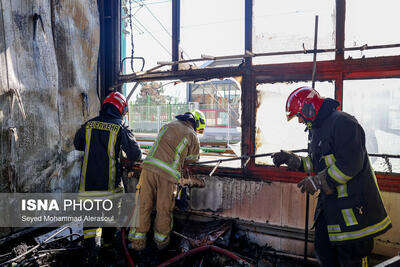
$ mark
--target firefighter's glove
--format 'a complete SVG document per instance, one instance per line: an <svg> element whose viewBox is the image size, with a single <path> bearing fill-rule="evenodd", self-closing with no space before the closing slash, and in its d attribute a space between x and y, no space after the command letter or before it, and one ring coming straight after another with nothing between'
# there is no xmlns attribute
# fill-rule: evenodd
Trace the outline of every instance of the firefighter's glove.
<svg viewBox="0 0 400 267"><path fill-rule="evenodd" d="M193 176L190 176L192 177L180 179L179 184L183 186L194 187L204 187L205 185L205 184L204 180Z"/></svg>
<svg viewBox="0 0 400 267"><path fill-rule="evenodd" d="M306 192L312 195L317 191L320 189L326 194L329 195L333 193L333 189L330 188L327 182L327 168L316 175L314 176L309 176L304 179L297 184L297 186L302 189L301 190L302 193Z"/></svg>
<svg viewBox="0 0 400 267"><path fill-rule="evenodd" d="M287 165L289 170L294 171L298 171L301 166L301 161L302 163L301 157L291 152L283 150L279 151L281 152L274 153L271 157L273 158L273 162L276 167L278 167L283 164Z"/></svg>
<svg viewBox="0 0 400 267"><path fill-rule="evenodd" d="M179 186L178 191L175 202L177 208L183 211L187 210L189 206L188 201L188 194L186 186Z"/></svg>

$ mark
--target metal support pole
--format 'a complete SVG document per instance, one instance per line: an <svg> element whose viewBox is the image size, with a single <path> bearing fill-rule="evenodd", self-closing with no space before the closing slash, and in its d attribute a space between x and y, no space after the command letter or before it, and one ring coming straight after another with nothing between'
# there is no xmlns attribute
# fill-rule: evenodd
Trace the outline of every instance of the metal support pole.
<svg viewBox="0 0 400 267"><path fill-rule="evenodd" d="M308 243L308 235L309 215L309 195L307 192L306 197L306 201L305 222L305 231L304 252L304 265L307 266ZM315 22L314 43L314 51L313 62L312 81L312 88L315 88L315 84L316 64L317 49L318 29L318 16L319 15L315 16ZM308 146L310 143L310 132L309 135L309 141ZM309 177L310 173L308 173Z"/></svg>
<svg viewBox="0 0 400 267"><path fill-rule="evenodd" d="M161 117L160 119L161 115L161 107L159 104L157 107L157 131L158 133L161 127Z"/></svg>
<svg viewBox="0 0 400 267"><path fill-rule="evenodd" d="M180 0L172 0L172 62L179 61L179 52L180 32ZM178 71L180 65L176 64L172 66L172 71Z"/></svg>
<svg viewBox="0 0 400 267"><path fill-rule="evenodd" d="M317 52L316 54L317 48L318 30L318 16L319 15L315 16L315 25L314 42L313 64L312 79L312 88L314 88L315 84L316 65L316 60Z"/></svg>
<svg viewBox="0 0 400 267"><path fill-rule="evenodd" d="M252 40L253 20L253 0L245 0L245 51L250 51L248 52L252 53ZM246 63L249 67L252 63L252 59L251 57L247 57L246 59L245 57Z"/></svg>
<svg viewBox="0 0 400 267"><path fill-rule="evenodd" d="M246 57L245 60L243 77L241 85L242 96L241 94L242 112L241 118L242 124L241 151L241 155L252 154L255 150L254 139L255 141L255 134L254 129L255 121L254 121L256 109L255 105L256 101L256 93L255 76L252 67L252 57ZM252 37L253 15L253 0L245 0L245 53L247 51L252 52ZM242 170L242 175L245 177L248 170L246 162L248 157L243 157L241 164ZM253 162L250 162L250 167Z"/></svg>
<svg viewBox="0 0 400 267"><path fill-rule="evenodd" d="M309 197L310 199L308 192L306 195L306 206L305 229L305 235L304 252L304 262L305 266L307 266L307 262L308 244L308 234L309 216Z"/></svg>
<svg viewBox="0 0 400 267"><path fill-rule="evenodd" d="M336 48L335 56L335 60L338 61L344 61L345 36L345 28L346 6L346 0L336 0L336 41L335 50Z"/></svg>
<svg viewBox="0 0 400 267"><path fill-rule="evenodd" d="M230 141L230 130L231 126L230 119L231 121L231 116L230 101L228 97L227 110L227 147L229 147Z"/></svg>

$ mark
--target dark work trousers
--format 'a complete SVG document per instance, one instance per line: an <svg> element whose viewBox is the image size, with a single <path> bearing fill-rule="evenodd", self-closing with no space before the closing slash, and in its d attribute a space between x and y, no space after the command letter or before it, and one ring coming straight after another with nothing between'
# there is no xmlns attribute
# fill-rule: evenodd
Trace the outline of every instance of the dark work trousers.
<svg viewBox="0 0 400 267"><path fill-rule="evenodd" d="M333 267L368 266L367 257L371 252L373 248L373 238L357 241L335 246L331 245L328 234L326 221L322 213L318 217L315 228L315 251L319 264L324 267Z"/></svg>
<svg viewBox="0 0 400 267"><path fill-rule="evenodd" d="M83 232L83 238L84 236L83 245L85 261L84 264L86 266L95 266L98 264L99 260L101 244L102 230L102 228L98 227L85 227L84 225Z"/></svg>
<svg viewBox="0 0 400 267"><path fill-rule="evenodd" d="M113 227L83 227L84 236L83 247L84 248L85 264L87 266L98 266L100 259L100 251L102 247L107 247L112 246L116 247L117 232L117 228Z"/></svg>
<svg viewBox="0 0 400 267"><path fill-rule="evenodd" d="M100 251L102 247L112 246L116 238L116 227L104 227L88 226L92 224L83 222L83 246L86 266L98 266L100 259ZM113 207L118 207L115 212L117 213L112 213L118 221L121 202L121 198L119 197L111 198L113 203ZM91 215L96 216L100 216L104 215L101 211L99 212L92 212Z"/></svg>

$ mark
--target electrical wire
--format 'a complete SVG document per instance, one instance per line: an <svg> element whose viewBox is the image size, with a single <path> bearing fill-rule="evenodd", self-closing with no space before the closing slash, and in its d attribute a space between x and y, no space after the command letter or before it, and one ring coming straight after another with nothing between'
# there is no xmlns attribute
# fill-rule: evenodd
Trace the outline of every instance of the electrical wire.
<svg viewBox="0 0 400 267"><path fill-rule="evenodd" d="M172 37L171 33L168 31L162 23L155 15L150 9L144 2L144 0L141 0L142 4L142 6L144 6L148 11L151 15L159 24L170 37Z"/></svg>
<svg viewBox="0 0 400 267"><path fill-rule="evenodd" d="M139 35L143 34L145 32L136 25L134 24L131 25L136 28L139 32ZM134 16L143 8L143 5L142 5L131 15Z"/></svg>
<svg viewBox="0 0 400 267"><path fill-rule="evenodd" d="M159 1L151 2L150 2L146 0L144 1L149 2L145 4L148 5L154 5L161 4L169 2L173 1L171 0ZM142 5L136 1L134 2L139 4L137 5Z"/></svg>
<svg viewBox="0 0 400 267"><path fill-rule="evenodd" d="M160 41L147 29L139 20L134 17L132 18L138 23L139 23L142 28L148 33L149 33L152 38L169 54L172 55L172 53L160 42L162 41Z"/></svg>
<svg viewBox="0 0 400 267"><path fill-rule="evenodd" d="M142 4L142 6L144 6L149 12L152 16L158 23L169 36L172 37L172 35L165 27L162 23L157 17L150 9L147 5L148 4L144 3L144 0L140 0ZM191 59L191 58L186 51L183 50L182 47L180 47L183 53L190 59ZM194 65L196 66L195 62Z"/></svg>

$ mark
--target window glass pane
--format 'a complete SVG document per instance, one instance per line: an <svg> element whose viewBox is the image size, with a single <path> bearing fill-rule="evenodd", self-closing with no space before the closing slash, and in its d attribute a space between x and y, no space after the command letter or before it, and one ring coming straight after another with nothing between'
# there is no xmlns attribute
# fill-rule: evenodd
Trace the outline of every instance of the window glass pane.
<svg viewBox="0 0 400 267"><path fill-rule="evenodd" d="M257 112L256 123L256 154L275 152L281 149L290 150L307 149L307 143L308 133L305 132L305 125L297 122L299 121L295 118L287 122L285 107L287 98L292 91L299 87L307 85L303 83L276 83L274 84L260 84L257 86L259 105ZM316 82L315 87L321 96L334 98L334 84L330 82ZM256 158L256 164L272 164L272 159L269 157Z"/></svg>
<svg viewBox="0 0 400 267"><path fill-rule="evenodd" d="M257 53L283 51L302 50L304 42L305 49L313 49L314 45L315 15L319 15L318 30L318 48L323 49L334 48L335 46L335 1L331 0L326 1L312 0L307 1L287 0L273 1L255 0L254 13L253 51ZM297 55L257 57L253 60L255 64L265 63L263 64L287 62L312 61L314 55L310 54L295 54ZM334 58L334 53L324 53L317 56L318 60L326 60Z"/></svg>
<svg viewBox="0 0 400 267"><path fill-rule="evenodd" d="M189 95L191 91L191 100L196 106L198 102L199 108L204 111L207 119L207 125L206 132L202 139L209 141L221 141L231 143L236 143L241 140L240 127L240 104L241 96L240 87L238 83L231 79L225 80L215 80L202 83L188 83Z"/></svg>
<svg viewBox="0 0 400 267"><path fill-rule="evenodd" d="M132 73L132 66L135 72L141 71L143 62L139 58L132 60L123 58L132 56L144 58L145 62L144 70L149 69L157 65L157 61L171 61L171 45L172 41L171 37L172 29L172 1L164 1L150 0L144 1L122 0L121 3L121 61L123 60L121 69L122 73L127 74Z"/></svg>
<svg viewBox="0 0 400 267"><path fill-rule="evenodd" d="M217 56L244 54L244 0L237 0L183 0L181 3L181 35L180 42L184 59L195 58L200 58L202 54Z"/></svg>
<svg viewBox="0 0 400 267"><path fill-rule="evenodd" d="M391 44L400 44L400 34L397 34L397 28L400 24L400 18L399 14L400 6L400 1L396 0L386 0L382 1L368 0L352 0L350 1L346 1L346 28L345 47L361 46L367 44L370 46L376 45ZM379 56L396 55L400 54L400 48L393 48L389 49L383 49L359 51L349 51L344 54L347 57L359 58L363 56L369 57L374 56Z"/></svg>
<svg viewBox="0 0 400 267"><path fill-rule="evenodd" d="M223 156L231 156L240 155L241 125L240 121L241 117L241 97L240 84L233 78L227 78L223 80L214 80L198 83L191 82L169 81L143 82L136 89L129 101L129 125L133 130L137 139L143 148L147 149L151 146L157 135L160 128L165 124L175 119L176 115L182 114L196 108L204 112L207 125L204 134L199 136L201 143L201 151L205 157L201 157L201 161L217 159ZM240 167L240 159L237 162L233 161L221 164L221 166ZM134 84L128 84L128 95Z"/></svg>
<svg viewBox="0 0 400 267"><path fill-rule="evenodd" d="M396 155L400 154L400 79L377 79L373 80L358 80L344 81L343 110L355 116L363 127L366 135L366 144L368 153L381 154L392 154ZM389 171L389 167L381 157L370 157L373 166L376 171ZM393 172L400 172L400 159L390 159Z"/></svg>

